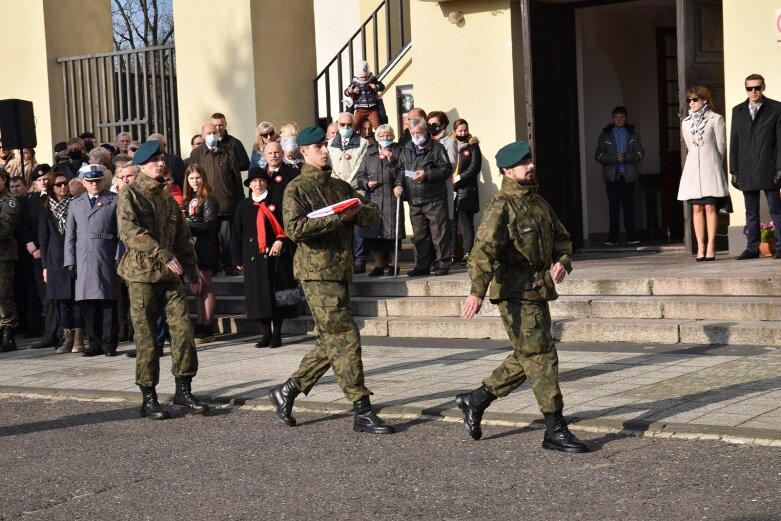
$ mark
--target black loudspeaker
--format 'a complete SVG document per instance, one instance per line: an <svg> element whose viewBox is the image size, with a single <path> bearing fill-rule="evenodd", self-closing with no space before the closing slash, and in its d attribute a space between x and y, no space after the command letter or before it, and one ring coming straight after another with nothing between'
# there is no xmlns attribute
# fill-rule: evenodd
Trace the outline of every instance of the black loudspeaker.
<svg viewBox="0 0 781 521"><path fill-rule="evenodd" d="M0 100L0 132L2 135L2 141L4 149L14 149L33 148L37 146L33 106L32 102L18 99L8 99L4 100Z"/></svg>

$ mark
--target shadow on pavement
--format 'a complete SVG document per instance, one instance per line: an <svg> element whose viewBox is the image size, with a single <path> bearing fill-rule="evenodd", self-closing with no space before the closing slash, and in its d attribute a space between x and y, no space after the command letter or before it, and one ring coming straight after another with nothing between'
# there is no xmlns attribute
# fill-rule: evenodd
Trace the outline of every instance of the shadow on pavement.
<svg viewBox="0 0 781 521"><path fill-rule="evenodd" d="M0 427L0 437L29 434L44 431L110 422L133 421L141 418L140 414L137 407L124 407L124 408L100 412L79 414L67 416L57 419L10 426Z"/></svg>

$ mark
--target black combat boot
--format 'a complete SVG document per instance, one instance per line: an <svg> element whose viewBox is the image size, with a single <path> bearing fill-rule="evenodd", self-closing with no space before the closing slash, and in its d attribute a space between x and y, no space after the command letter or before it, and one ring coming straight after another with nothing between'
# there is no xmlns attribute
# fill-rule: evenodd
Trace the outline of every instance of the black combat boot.
<svg viewBox="0 0 781 521"><path fill-rule="evenodd" d="M387 425L383 424L379 417L373 412L369 396L365 396L354 403L354 410L355 414L353 431L374 434L394 434L393 428Z"/></svg>
<svg viewBox="0 0 781 521"><path fill-rule="evenodd" d="M0 345L0 352L10 352L16 350L17 346L13 335L12 328L8 327L4 327L2 331L2 341Z"/></svg>
<svg viewBox="0 0 781 521"><path fill-rule="evenodd" d="M470 393L463 393L456 396L456 404L463 413L465 423L471 436L475 440L479 440L482 434L481 422L484 410L497 398L491 392L486 385L482 385L478 388Z"/></svg>
<svg viewBox="0 0 781 521"><path fill-rule="evenodd" d="M175 377L176 390L174 395L173 402L175 405L182 406L189 412L196 414L201 414L206 412L209 410L209 406L198 399L191 393L191 387L192 377L186 376L181 377Z"/></svg>
<svg viewBox="0 0 781 521"><path fill-rule="evenodd" d="M271 327L269 321L260 321L260 336L257 343L255 345L256 348L263 348L268 347L270 342L271 336Z"/></svg>
<svg viewBox="0 0 781 521"><path fill-rule="evenodd" d="M142 392L143 400L141 411L142 416L156 420L162 420L170 418L169 412L162 408L158 401L156 391L154 387L147 387L139 386Z"/></svg>
<svg viewBox="0 0 781 521"><path fill-rule="evenodd" d="M282 422L291 427L296 426L296 420L291 416L295 398L300 394L300 391L292 379L288 379L286 382L269 390L268 395L271 401L276 406L276 414Z"/></svg>
<svg viewBox="0 0 781 521"><path fill-rule="evenodd" d="M276 348L282 346L281 336L281 332L282 324L283 320L274 320L273 323L272 332L269 345L272 348Z"/></svg>
<svg viewBox="0 0 781 521"><path fill-rule="evenodd" d="M545 418L546 428L542 445L546 449L574 453L584 453L589 451L588 447L569 431L567 424L561 411L553 413L544 413Z"/></svg>

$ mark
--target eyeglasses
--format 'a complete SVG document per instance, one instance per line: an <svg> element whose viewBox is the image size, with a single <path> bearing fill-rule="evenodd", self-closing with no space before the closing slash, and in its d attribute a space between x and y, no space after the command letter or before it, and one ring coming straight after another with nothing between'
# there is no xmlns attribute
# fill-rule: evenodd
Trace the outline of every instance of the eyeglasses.
<svg viewBox="0 0 781 521"><path fill-rule="evenodd" d="M701 99L697 97L693 97L695 98L687 98L687 103L690 103L697 102Z"/></svg>
<svg viewBox="0 0 781 521"><path fill-rule="evenodd" d="M53 184L55 185L53 186L60 188L67 186L69 184L66 182L57 182Z"/></svg>
<svg viewBox="0 0 781 521"><path fill-rule="evenodd" d="M264 133L260 134L261 137L266 139L270 138L274 136L274 132L266 132L268 133Z"/></svg>
<svg viewBox="0 0 781 521"><path fill-rule="evenodd" d="M344 128L350 127L353 125L350 123L345 123L339 122L338 125L339 127Z"/></svg>
<svg viewBox="0 0 781 521"><path fill-rule="evenodd" d="M762 91L763 86L761 85L757 86L746 86L745 88L747 92L757 92Z"/></svg>

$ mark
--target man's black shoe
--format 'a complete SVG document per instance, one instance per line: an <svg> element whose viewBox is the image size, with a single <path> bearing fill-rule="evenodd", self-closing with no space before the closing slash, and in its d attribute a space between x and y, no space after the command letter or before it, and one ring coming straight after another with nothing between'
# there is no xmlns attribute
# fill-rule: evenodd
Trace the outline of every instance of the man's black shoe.
<svg viewBox="0 0 781 521"><path fill-rule="evenodd" d="M2 341L0 344L0 352L8 352L13 351L17 349L17 345L16 343L10 327L7 327L2 329Z"/></svg>
<svg viewBox="0 0 781 521"><path fill-rule="evenodd" d="M286 382L273 388L268 391L268 395L271 401L276 406L276 413L278 417L282 422L291 427L296 426L296 419L291 415L295 398L301 392L291 378L286 381Z"/></svg>
<svg viewBox="0 0 781 521"><path fill-rule="evenodd" d="M443 276L448 274L449 273L449 269L443 268L438 268L440 269L436 269L434 273L435 276Z"/></svg>
<svg viewBox="0 0 781 521"><path fill-rule="evenodd" d="M415 268L407 272L407 276L413 277L418 276L426 276L430 275L430 270L418 268Z"/></svg>
<svg viewBox="0 0 781 521"><path fill-rule="evenodd" d="M560 410L551 414L548 413L544 414L545 418L546 428L542 445L544 449L573 453L582 453L589 452L587 445L581 441L569 431L567 424Z"/></svg>
<svg viewBox="0 0 781 521"><path fill-rule="evenodd" d="M176 390L173 400L174 405L183 406L188 411L195 414L201 414L206 412L209 410L209 406L198 399L192 394L191 387L192 377L175 377Z"/></svg>
<svg viewBox="0 0 781 521"><path fill-rule="evenodd" d="M355 414L353 431L362 432L373 434L390 434L394 433L393 428L383 423L373 410L368 396L364 396L359 400L354 403L354 410Z"/></svg>
<svg viewBox="0 0 781 521"><path fill-rule="evenodd" d="M483 385L470 393L463 393L456 396L456 404L462 412L464 417L464 421L471 436L474 440L479 440L482 435L481 420L485 410L496 398L485 385Z"/></svg>
<svg viewBox="0 0 781 521"><path fill-rule="evenodd" d="M775 259L781 259L781 249L778 249L774 252L773 257Z"/></svg>
<svg viewBox="0 0 781 521"><path fill-rule="evenodd" d="M747 249L746 248L741 254L734 258L737 260L741 260L754 259L759 258L760 254L759 251L753 251L753 252Z"/></svg>
<svg viewBox="0 0 781 521"><path fill-rule="evenodd" d="M102 349L93 347L91 346L86 349L82 354L83 357L93 357L97 356L105 354L104 353Z"/></svg>
<svg viewBox="0 0 781 521"><path fill-rule="evenodd" d="M170 418L170 414L159 404L155 389L154 387L144 387L140 386L143 398L143 401L141 411L142 416L156 420L162 420Z"/></svg>

